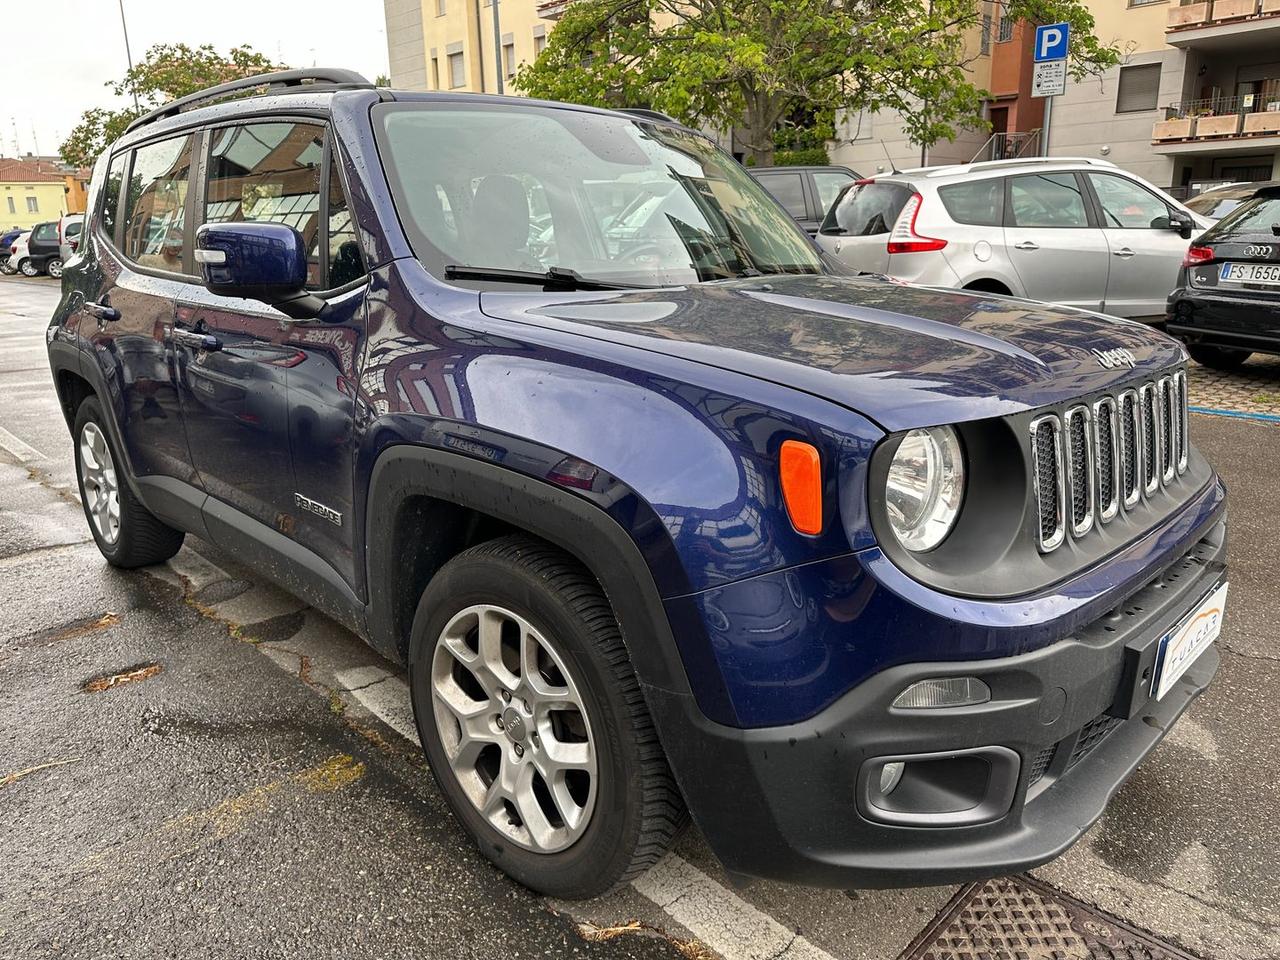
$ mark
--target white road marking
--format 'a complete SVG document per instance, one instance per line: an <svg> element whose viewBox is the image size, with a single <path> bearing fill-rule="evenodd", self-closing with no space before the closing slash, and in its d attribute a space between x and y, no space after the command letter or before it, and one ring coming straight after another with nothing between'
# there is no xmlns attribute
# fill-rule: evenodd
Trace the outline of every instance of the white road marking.
<svg viewBox="0 0 1280 960"><path fill-rule="evenodd" d="M669 854L657 864L632 882L635 889L727 960L763 960L782 957L791 960L835 960L832 956L741 898L677 855Z"/></svg>
<svg viewBox="0 0 1280 960"><path fill-rule="evenodd" d="M0 446L14 457L21 463L46 459L45 455L20 439L4 428L0 426Z"/></svg>
<svg viewBox="0 0 1280 960"><path fill-rule="evenodd" d="M335 678L341 687L359 703L406 739L415 744L420 744L412 711L409 687L404 680L375 666L370 666L336 672Z"/></svg>

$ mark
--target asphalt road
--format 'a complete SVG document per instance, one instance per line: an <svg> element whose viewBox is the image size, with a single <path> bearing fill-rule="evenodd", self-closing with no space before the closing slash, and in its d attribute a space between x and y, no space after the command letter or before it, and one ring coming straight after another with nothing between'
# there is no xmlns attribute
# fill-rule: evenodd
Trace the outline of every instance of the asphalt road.
<svg viewBox="0 0 1280 960"><path fill-rule="evenodd" d="M902 891L821 891L764 882L734 889L693 830L654 871L610 897L584 904L549 903L508 881L476 854L445 808L418 753L402 673L341 628L193 537L169 565L127 573L110 569L95 551L77 500L69 437L52 392L42 334L58 293L53 283L5 278L0 280L0 860L0 957L722 957L726 960L895 958L901 956L958 892L954 886ZM1063 896L1096 906L1173 947L1204 957L1280 958L1280 772L1280 656L1274 641L1280 614L1273 569L1279 556L1272 492L1280 467L1280 424L1196 415L1192 435L1226 478L1232 491L1231 591L1218 680L1118 794L1110 810L1074 850L1035 874ZM991 948L967 933L938 958ZM1083 947L1057 956L1115 956Z"/></svg>

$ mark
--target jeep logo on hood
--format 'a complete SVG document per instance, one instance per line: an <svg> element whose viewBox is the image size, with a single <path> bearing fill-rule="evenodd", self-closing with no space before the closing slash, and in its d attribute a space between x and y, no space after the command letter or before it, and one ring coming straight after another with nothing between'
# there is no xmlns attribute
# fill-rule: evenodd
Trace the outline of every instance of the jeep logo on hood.
<svg viewBox="0 0 1280 960"><path fill-rule="evenodd" d="M1107 350L1101 350L1094 348L1093 352L1101 366L1106 369L1111 369L1126 366L1134 368L1137 362L1135 355L1128 348L1115 348Z"/></svg>

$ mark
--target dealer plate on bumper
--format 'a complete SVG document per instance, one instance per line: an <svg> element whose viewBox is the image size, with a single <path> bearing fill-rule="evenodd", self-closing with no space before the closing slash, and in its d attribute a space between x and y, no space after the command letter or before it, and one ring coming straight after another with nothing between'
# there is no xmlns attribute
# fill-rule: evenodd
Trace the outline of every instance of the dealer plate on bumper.
<svg viewBox="0 0 1280 960"><path fill-rule="evenodd" d="M1212 643L1220 633L1229 583L1223 582L1210 593L1180 624L1161 639L1152 684L1152 696L1157 700L1161 700L1191 665Z"/></svg>

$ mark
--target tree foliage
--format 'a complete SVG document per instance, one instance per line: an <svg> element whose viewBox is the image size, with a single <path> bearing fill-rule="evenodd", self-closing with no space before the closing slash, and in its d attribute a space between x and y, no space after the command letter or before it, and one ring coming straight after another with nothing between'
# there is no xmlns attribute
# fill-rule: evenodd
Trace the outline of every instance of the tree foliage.
<svg viewBox="0 0 1280 960"><path fill-rule="evenodd" d="M86 110L59 150L65 162L90 167L98 156L137 116L167 102L211 86L253 75L285 68L247 46L233 47L225 56L209 44L192 47L180 44L158 44L150 48L142 59L120 79L106 84L115 96L130 99L129 107L118 109L97 107ZM132 100L136 93L138 109L133 109Z"/></svg>
<svg viewBox="0 0 1280 960"><path fill-rule="evenodd" d="M778 127L797 112L827 117L843 112L897 110L912 141L927 145L956 136L957 128L979 126L984 91L976 86L968 69L972 55L964 37L982 27L984 0L575 0L568 5L540 58L519 70L515 85L528 95L605 106L654 108L689 123L736 129L755 163L771 163ZM1077 80L1118 63L1118 51L1093 36L1094 20L1082 0L997 0L1005 16L1036 23L1069 22L1073 31L1068 69Z"/></svg>

